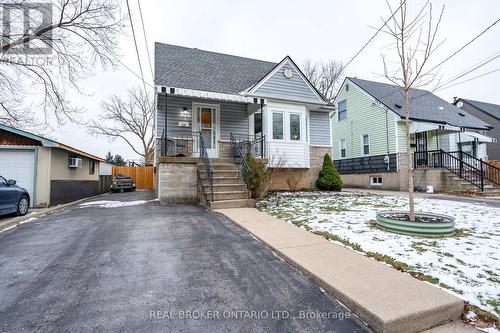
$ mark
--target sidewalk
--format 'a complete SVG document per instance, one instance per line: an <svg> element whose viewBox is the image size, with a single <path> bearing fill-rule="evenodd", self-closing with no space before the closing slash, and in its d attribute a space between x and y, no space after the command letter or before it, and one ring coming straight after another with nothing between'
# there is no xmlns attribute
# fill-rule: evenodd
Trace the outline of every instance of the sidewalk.
<svg viewBox="0 0 500 333"><path fill-rule="evenodd" d="M261 212L254 208L237 208L231 209L214 210L222 214L266 244L290 263L309 276L323 288L344 304L377 332L420 332L453 321L459 320L463 312L463 301L447 292L420 281L356 252L330 242L323 238ZM438 332L453 332L457 326L453 324L443 325ZM473 327L464 327L464 332L474 332Z"/></svg>

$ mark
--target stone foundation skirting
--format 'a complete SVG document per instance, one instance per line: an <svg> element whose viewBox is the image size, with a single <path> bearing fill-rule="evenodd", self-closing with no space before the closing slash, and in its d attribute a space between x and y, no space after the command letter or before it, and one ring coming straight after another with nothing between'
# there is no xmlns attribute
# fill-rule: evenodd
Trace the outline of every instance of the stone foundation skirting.
<svg viewBox="0 0 500 333"><path fill-rule="evenodd" d="M331 147L322 147L310 146L310 169L284 168L274 171L271 188L273 190L291 190L287 182L293 181L298 179L298 184L297 189L303 189L316 188L315 183L319 176L319 172L321 171L324 157L327 153L331 155Z"/></svg>

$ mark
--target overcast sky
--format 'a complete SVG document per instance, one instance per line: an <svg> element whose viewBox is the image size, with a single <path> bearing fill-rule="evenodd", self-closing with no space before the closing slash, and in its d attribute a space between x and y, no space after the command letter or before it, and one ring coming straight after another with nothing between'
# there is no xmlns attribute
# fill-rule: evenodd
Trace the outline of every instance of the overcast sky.
<svg viewBox="0 0 500 333"><path fill-rule="evenodd" d="M146 0L141 2L150 53L153 61L153 46L155 41L277 62L289 54L299 65L307 59L322 60L334 59L347 62L374 33L372 26L381 26L382 18L389 18L389 13L384 0L365 0L283 1L263 0L241 1L229 0L213 1ZM449 0L445 1L433 1L436 16L442 5L447 5L438 38L447 40L434 56L431 63L437 64L484 29L500 16L500 0ZM92 78L82 83L84 87L93 96L75 98L73 103L85 108L84 119L93 119L100 111L100 101L112 94L124 95L128 88L142 83L139 79L121 64L117 71L99 72ZM443 81L453 77L490 56L500 51L500 23L442 67L439 73ZM104 138L96 138L89 135L85 128L71 123L59 128L54 135L62 142L103 157L109 150L114 154L119 153L127 159L139 158L121 141L110 142ZM366 79L384 81L381 54L391 54L389 37L380 34L347 68L347 75ZM435 93L448 101L457 96L500 104L500 70L490 75ZM117 43L123 56L121 61L137 74L140 74L131 33L129 28L127 34ZM146 81L153 84L138 13L137 0L130 0ZM464 79L500 68L499 58ZM411 8L418 8L423 2L419 0L407 0ZM391 0L394 5L398 0Z"/></svg>

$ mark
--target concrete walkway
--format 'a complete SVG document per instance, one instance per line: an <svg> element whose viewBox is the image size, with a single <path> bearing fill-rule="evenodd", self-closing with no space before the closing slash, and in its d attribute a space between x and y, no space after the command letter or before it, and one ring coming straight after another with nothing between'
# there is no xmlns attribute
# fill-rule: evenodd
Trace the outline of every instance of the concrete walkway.
<svg viewBox="0 0 500 333"><path fill-rule="evenodd" d="M282 257L315 280L318 284L342 302L377 332L418 332L460 319L464 304L462 300L438 288L417 280L390 267L339 245L332 243L321 237L263 213L254 208L216 210L269 246ZM455 324L444 326L439 332L452 332ZM476 331L470 327L465 327L466 331Z"/></svg>

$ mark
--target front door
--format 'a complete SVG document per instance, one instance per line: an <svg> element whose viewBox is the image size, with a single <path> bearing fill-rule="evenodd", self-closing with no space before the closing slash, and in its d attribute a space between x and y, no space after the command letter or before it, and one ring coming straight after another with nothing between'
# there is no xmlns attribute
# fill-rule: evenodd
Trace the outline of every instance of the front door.
<svg viewBox="0 0 500 333"><path fill-rule="evenodd" d="M211 158L217 157L217 146L218 130L217 126L218 112L218 107L214 106L206 105L195 105L195 131L200 132L207 151L208 156Z"/></svg>
<svg viewBox="0 0 500 333"><path fill-rule="evenodd" d="M428 166L427 143L427 132L418 132L420 133L415 133L415 141L416 145L415 150L416 152L417 166Z"/></svg>

